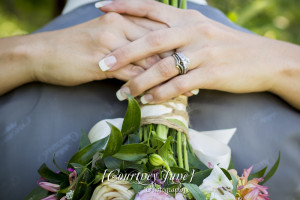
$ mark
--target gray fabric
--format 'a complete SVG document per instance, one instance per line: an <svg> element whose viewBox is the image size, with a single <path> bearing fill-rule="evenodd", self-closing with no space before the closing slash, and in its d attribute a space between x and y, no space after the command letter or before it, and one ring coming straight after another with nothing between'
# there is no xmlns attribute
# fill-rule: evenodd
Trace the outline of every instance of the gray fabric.
<svg viewBox="0 0 300 200"><path fill-rule="evenodd" d="M56 153L56 161L63 167L70 157L76 150L79 142L81 129L88 131L97 121L107 118L124 117L127 103L118 101L114 95L122 83L116 80L106 80L86 84L75 87L61 87L38 83L27 84L7 94L0 97L0 150L1 166L0 199L21 200L35 187L38 177L37 170L42 163L47 163L51 168L55 169L52 163L53 154ZM254 172L267 165L274 163L280 149L283 157L278 172L267 184L270 188L271 198L277 200L293 200L300 199L300 113L275 96L268 93L240 94L232 94L214 91L201 91L199 95L190 98L190 113L192 127L198 130L211 130L238 127L237 132L230 143L236 168L241 172L243 168L247 168L254 163ZM101 15L99 11L91 4L77 9L70 13L59 17L38 31L46 31L64 28L86 21ZM242 31L247 31L229 22L221 12L208 6L189 4L192 8L197 9L205 15L229 26Z"/></svg>

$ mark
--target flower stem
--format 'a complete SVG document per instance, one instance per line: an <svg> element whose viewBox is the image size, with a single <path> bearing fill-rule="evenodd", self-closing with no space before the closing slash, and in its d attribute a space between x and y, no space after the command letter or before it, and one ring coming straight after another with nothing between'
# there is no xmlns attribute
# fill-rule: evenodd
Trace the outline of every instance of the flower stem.
<svg viewBox="0 0 300 200"><path fill-rule="evenodd" d="M165 4L169 4L169 0L161 0L161 2Z"/></svg>
<svg viewBox="0 0 300 200"><path fill-rule="evenodd" d="M144 128L140 127L139 132L139 138L142 143L143 137L143 129Z"/></svg>
<svg viewBox="0 0 300 200"><path fill-rule="evenodd" d="M181 7L183 9L187 9L187 0L182 0Z"/></svg>
<svg viewBox="0 0 300 200"><path fill-rule="evenodd" d="M182 149L182 136L181 138L182 133L181 132L177 132L177 150L178 166L181 168L183 168L183 164Z"/></svg>
<svg viewBox="0 0 300 200"><path fill-rule="evenodd" d="M171 5L177 8L178 8L178 0L171 0Z"/></svg>
<svg viewBox="0 0 300 200"><path fill-rule="evenodd" d="M183 136L183 147L184 161L185 168L188 172L189 170L188 155L187 152L187 139L185 134L183 134L182 138Z"/></svg>

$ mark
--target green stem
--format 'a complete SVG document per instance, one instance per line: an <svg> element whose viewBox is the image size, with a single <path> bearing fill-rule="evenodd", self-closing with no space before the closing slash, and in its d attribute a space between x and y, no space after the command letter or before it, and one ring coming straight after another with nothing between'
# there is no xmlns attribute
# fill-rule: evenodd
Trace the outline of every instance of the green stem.
<svg viewBox="0 0 300 200"><path fill-rule="evenodd" d="M183 164L182 151L182 140L181 136L182 134L183 133L179 132L177 134L177 150L178 166L181 168L183 168Z"/></svg>
<svg viewBox="0 0 300 200"><path fill-rule="evenodd" d="M139 138L142 143L143 137L143 129L144 128L140 127L139 132Z"/></svg>
<svg viewBox="0 0 300 200"><path fill-rule="evenodd" d="M187 9L187 0L182 0L181 7L183 9Z"/></svg>
<svg viewBox="0 0 300 200"><path fill-rule="evenodd" d="M177 8L178 8L178 0L171 0L171 5Z"/></svg>
<svg viewBox="0 0 300 200"><path fill-rule="evenodd" d="M146 124L143 129L144 131L144 141L147 141L148 139L148 135L147 128Z"/></svg>
<svg viewBox="0 0 300 200"><path fill-rule="evenodd" d="M187 139L185 134L183 134L182 138L183 136L183 147L184 161L185 168L188 172L189 170L188 155L187 152Z"/></svg>
<svg viewBox="0 0 300 200"><path fill-rule="evenodd" d="M165 4L169 4L169 0L162 0L161 2Z"/></svg>

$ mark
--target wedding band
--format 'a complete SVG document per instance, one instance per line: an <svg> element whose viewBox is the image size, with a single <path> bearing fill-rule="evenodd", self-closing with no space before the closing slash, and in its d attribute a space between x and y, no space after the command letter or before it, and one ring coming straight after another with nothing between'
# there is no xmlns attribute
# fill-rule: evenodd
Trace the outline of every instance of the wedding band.
<svg viewBox="0 0 300 200"><path fill-rule="evenodd" d="M176 66L179 70L179 72L182 76L182 74L186 74L188 71L190 62L189 58L184 55L185 54L178 52L180 53L175 53L172 55L176 61Z"/></svg>

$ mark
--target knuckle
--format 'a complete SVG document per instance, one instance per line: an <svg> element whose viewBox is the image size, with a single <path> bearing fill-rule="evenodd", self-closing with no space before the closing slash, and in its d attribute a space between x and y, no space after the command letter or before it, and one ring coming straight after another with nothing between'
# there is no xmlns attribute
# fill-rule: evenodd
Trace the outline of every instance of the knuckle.
<svg viewBox="0 0 300 200"><path fill-rule="evenodd" d="M121 19L122 21L123 17L119 14L114 12L110 12L108 13L103 16L103 20L108 23L120 22Z"/></svg>
<svg viewBox="0 0 300 200"><path fill-rule="evenodd" d="M173 85L174 83L174 88L181 94L187 91L188 86L188 82L183 79L185 78L179 77L178 77L174 80Z"/></svg>
<svg viewBox="0 0 300 200"><path fill-rule="evenodd" d="M146 41L147 41L149 45L153 46L158 47L162 44L163 40L164 40L163 35L160 31L156 31L151 33L146 37Z"/></svg>
<svg viewBox="0 0 300 200"><path fill-rule="evenodd" d="M215 29L213 25L214 24L212 24L208 22L199 22L195 25L196 31L201 33L208 38L213 38L215 35Z"/></svg>
<svg viewBox="0 0 300 200"><path fill-rule="evenodd" d="M158 72L162 77L169 78L173 76L174 74L174 72L176 68L173 62L169 59L164 59L166 60L163 60L158 64L157 68Z"/></svg>

